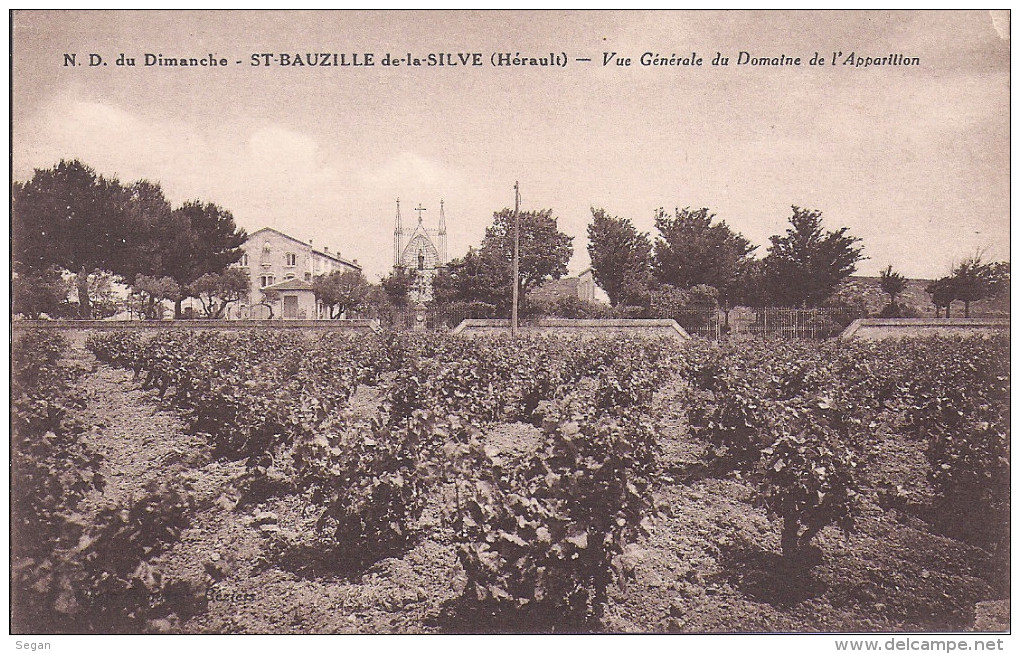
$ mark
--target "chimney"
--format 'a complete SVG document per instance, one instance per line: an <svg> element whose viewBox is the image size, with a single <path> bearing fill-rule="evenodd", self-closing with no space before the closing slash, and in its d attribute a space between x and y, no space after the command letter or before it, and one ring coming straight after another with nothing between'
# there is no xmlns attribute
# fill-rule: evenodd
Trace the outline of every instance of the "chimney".
<svg viewBox="0 0 1020 654"><path fill-rule="evenodd" d="M329 250L328 246L327 246L323 248L324 253L329 254Z"/></svg>

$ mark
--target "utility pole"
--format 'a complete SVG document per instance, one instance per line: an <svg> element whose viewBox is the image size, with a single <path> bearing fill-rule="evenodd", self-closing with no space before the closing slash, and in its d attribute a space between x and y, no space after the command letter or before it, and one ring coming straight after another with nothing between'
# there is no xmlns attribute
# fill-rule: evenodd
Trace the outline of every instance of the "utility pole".
<svg viewBox="0 0 1020 654"><path fill-rule="evenodd" d="M514 191L515 195L514 226L514 245L512 271L513 283L513 288L512 292L513 296L511 324L511 334L515 339L518 335L518 314L519 292L519 234L520 230L519 217L519 182L515 181Z"/></svg>

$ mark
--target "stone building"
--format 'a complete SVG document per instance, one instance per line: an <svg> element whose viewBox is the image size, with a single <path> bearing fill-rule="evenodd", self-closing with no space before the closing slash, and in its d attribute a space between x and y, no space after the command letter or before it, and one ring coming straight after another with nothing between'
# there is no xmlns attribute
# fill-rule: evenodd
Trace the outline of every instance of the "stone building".
<svg viewBox="0 0 1020 654"><path fill-rule="evenodd" d="M582 301L593 302L603 302L602 298L597 296L596 292L597 286L594 280L592 268L588 268L575 277L565 277L557 280L555 279L546 281L529 293L529 298L534 301L552 303L567 297L576 297Z"/></svg>
<svg viewBox="0 0 1020 654"><path fill-rule="evenodd" d="M251 281L251 292L248 298L230 307L226 317L234 319L318 319L329 316L317 303L312 288L312 280L318 276L338 271L362 269L356 260L351 261L341 258L339 252L330 252L328 246L320 250L307 243L269 227L253 232L242 246L243 254L236 266L248 271Z"/></svg>

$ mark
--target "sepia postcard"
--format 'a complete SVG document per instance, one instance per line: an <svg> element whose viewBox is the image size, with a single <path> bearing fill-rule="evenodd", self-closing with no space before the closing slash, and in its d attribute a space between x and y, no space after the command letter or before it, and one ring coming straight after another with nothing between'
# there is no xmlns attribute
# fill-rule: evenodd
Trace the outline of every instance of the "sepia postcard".
<svg viewBox="0 0 1020 654"><path fill-rule="evenodd" d="M1010 210L1010 11L215 11L13 10L11 20L11 639L16 649L58 649L67 635L137 635L160 643L179 634L670 634L664 646L702 649L778 637L788 650L1002 650L1010 632L1009 306Z"/></svg>

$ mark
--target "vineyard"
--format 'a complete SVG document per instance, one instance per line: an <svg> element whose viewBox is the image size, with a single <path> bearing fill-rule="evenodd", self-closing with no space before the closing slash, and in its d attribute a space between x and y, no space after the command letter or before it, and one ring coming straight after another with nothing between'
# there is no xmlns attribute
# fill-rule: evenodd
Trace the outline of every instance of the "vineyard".
<svg viewBox="0 0 1020 654"><path fill-rule="evenodd" d="M747 340L676 342L617 337L574 341L550 338L473 340L432 333L305 336L261 330L242 336L180 330L150 335L115 333L90 335L82 352L57 336L29 331L15 340L12 375L13 631L61 633L220 632L636 632L954 630L973 626L975 603L1009 597L1009 338L935 338L874 343ZM115 464L130 455L139 466L136 479Z"/></svg>

